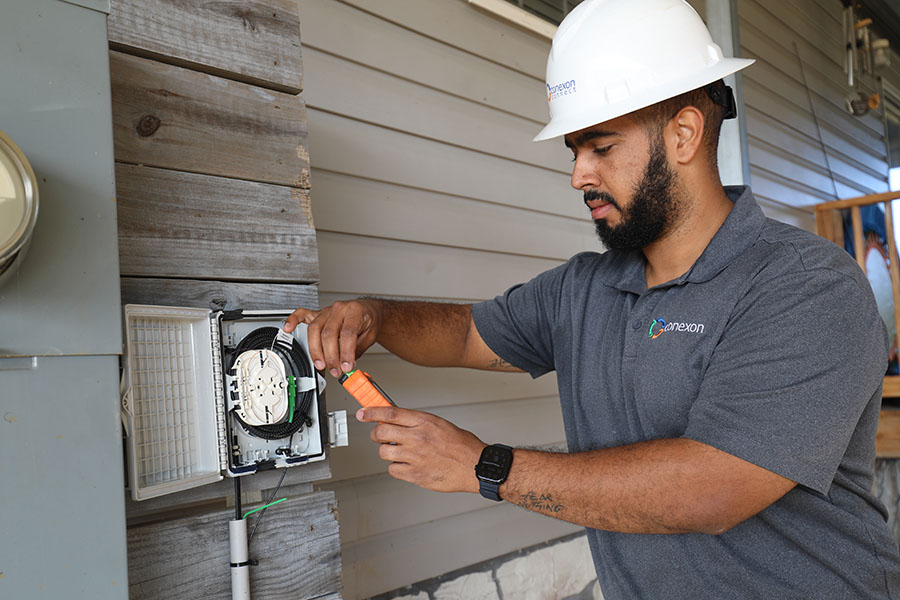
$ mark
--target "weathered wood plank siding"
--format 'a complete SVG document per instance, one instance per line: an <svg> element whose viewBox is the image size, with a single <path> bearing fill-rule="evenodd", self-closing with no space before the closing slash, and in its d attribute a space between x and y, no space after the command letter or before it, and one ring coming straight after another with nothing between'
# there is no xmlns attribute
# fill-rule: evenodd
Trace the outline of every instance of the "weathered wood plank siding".
<svg viewBox="0 0 900 600"><path fill-rule="evenodd" d="M114 1L108 22L110 46L132 54L151 57L160 61L189 67L203 72L223 74L232 79L243 80L258 86L296 94L302 90L302 67L297 9L293 0L260 0L237 3L194 3L169 0Z"/></svg>
<svg viewBox="0 0 900 600"><path fill-rule="evenodd" d="M268 510L251 542L251 555L261 563L251 568L250 597L272 599L320 598L340 588L340 553L336 504L332 492L319 492L287 500ZM131 600L171 598L218 600L231 597L231 587L228 521L233 518L233 510L219 510L200 516L188 517L133 527L128 530L129 590ZM255 519L251 515L249 528ZM303 595L297 593L302 587Z"/></svg>
<svg viewBox="0 0 900 600"><path fill-rule="evenodd" d="M116 171L119 229L120 265L122 276L153 276L163 274L173 278L294 282L314 282L319 278L315 232L311 224L308 190L118 163Z"/></svg>
<svg viewBox="0 0 900 600"><path fill-rule="evenodd" d="M317 307L318 256L310 196L305 102L297 94L302 88L299 11L293 0L261 0L237 3L187 3L170 0L113 0L109 32L123 302L232 309L291 309L298 306ZM221 598L229 595L228 522L234 512L220 510L233 493L233 480L228 480L142 502L127 501L130 592L133 598ZM330 477L328 460L286 470L281 493L290 499L269 510L251 545L251 557L262 562L250 572L253 597L339 599L341 590L340 547L336 507L332 492L312 493L312 482ZM244 504L257 501L280 481L281 472L270 471L244 479Z"/></svg>
<svg viewBox="0 0 900 600"><path fill-rule="evenodd" d="M579 194L569 187L570 155L561 142L531 143L547 117L543 78L549 43L472 8L464 2L437 0L304 0L299 3L304 30L305 98L308 106L314 212L319 244L322 303L358 295L474 301L485 299L562 262L579 251L599 248ZM577 531L577 527L469 495L439 495L391 479L368 436L369 426L350 421L351 446L331 453L334 481L321 486L335 491L341 513L345 597L364 598ZM554 375L534 381L525 375L427 369L409 365L375 347L360 363L399 404L440 414L489 441L532 446L561 446L564 438ZM339 389L329 389L329 407L355 411L356 404Z"/></svg>
<svg viewBox="0 0 900 600"><path fill-rule="evenodd" d="M115 153L117 161L296 187L308 188L308 154L305 147L306 131L306 112L303 99L298 96L263 89L247 84L117 52L110 52L113 104Z"/></svg>
<svg viewBox="0 0 900 600"><path fill-rule="evenodd" d="M283 309L294 305L315 307L318 303L318 289L316 285L261 283L240 283L202 280L168 279L137 277L122 277L121 282L122 304L143 303L173 306L183 303L188 306L209 307L216 310L246 306L252 306L258 309Z"/></svg>

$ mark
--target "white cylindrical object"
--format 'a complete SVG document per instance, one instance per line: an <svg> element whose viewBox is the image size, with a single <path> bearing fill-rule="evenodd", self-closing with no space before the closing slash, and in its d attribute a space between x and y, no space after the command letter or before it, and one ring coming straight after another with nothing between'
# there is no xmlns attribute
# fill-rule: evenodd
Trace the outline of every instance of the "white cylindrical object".
<svg viewBox="0 0 900 600"><path fill-rule="evenodd" d="M11 277L21 264L30 243L38 212L38 195L36 178L30 165L24 154L7 135L0 131L0 284Z"/></svg>
<svg viewBox="0 0 900 600"><path fill-rule="evenodd" d="M250 600L249 573L249 554L247 524L246 519L234 519L229 522L232 595L233 600Z"/></svg>

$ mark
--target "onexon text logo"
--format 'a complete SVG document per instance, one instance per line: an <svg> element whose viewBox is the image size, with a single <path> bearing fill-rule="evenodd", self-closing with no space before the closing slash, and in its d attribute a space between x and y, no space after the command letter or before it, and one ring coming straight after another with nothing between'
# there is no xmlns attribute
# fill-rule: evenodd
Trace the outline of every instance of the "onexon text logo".
<svg viewBox="0 0 900 600"><path fill-rule="evenodd" d="M705 329L705 325L700 323L668 322L661 318L653 319L648 331L648 337L651 339L656 339L666 332L678 332L702 334Z"/></svg>
<svg viewBox="0 0 900 600"><path fill-rule="evenodd" d="M575 79L554 85L547 84L548 96L548 102L560 97L574 94L577 92Z"/></svg>

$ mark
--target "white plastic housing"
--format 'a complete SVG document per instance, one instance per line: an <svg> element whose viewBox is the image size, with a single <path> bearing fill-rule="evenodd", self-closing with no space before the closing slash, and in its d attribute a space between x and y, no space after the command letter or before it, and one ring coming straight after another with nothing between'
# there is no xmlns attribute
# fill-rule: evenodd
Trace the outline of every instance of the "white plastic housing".
<svg viewBox="0 0 900 600"><path fill-rule="evenodd" d="M291 436L274 440L259 438L238 424L234 415L241 410L236 378L239 367L223 373L223 354L259 327L279 327L290 311L241 311L212 313L204 309L139 305L125 305L126 346L123 361L122 396L123 420L127 436L127 454L130 488L134 500L142 500L191 488L221 480L223 475L234 476L250 475L260 469L293 467L325 459L328 420L319 402L326 381L316 373L308 356L307 326L301 323L292 334L281 333L278 338L287 344L296 339L305 353L311 377L298 377L295 381L297 393L314 391L307 422ZM249 372L266 378L267 363L280 362L277 378L285 376L284 365L276 355L264 352L269 358L254 367L248 355ZM280 405L278 401L269 406L270 411ZM287 410L276 410L283 418ZM250 353L258 358L260 350Z"/></svg>
<svg viewBox="0 0 900 600"><path fill-rule="evenodd" d="M126 337L123 387L127 392L122 400L126 431L130 439L127 445L130 485L134 499L142 500L222 480L218 438L209 311L189 308L127 305L125 309Z"/></svg>

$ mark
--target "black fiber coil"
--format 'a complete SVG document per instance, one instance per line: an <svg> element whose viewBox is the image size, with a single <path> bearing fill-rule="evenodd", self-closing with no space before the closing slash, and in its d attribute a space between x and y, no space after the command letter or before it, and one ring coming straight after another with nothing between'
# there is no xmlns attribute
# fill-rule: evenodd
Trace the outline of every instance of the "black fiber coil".
<svg viewBox="0 0 900 600"><path fill-rule="evenodd" d="M289 350L282 344L278 342L273 343L279 331L277 327L262 327L251 332L241 340L231 355L227 370L231 372L238 356L247 351L265 349L275 352L282 360L292 375L298 379L314 377L305 352L296 339L292 337L292 343ZM315 393L314 388L297 394L292 421L288 420L277 424L259 426L249 425L238 416L236 409L232 409L233 416L249 434L267 440L276 440L290 437L305 425L312 426L312 420L309 415Z"/></svg>

